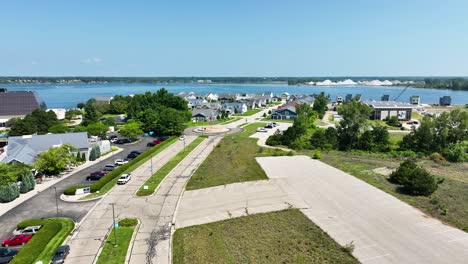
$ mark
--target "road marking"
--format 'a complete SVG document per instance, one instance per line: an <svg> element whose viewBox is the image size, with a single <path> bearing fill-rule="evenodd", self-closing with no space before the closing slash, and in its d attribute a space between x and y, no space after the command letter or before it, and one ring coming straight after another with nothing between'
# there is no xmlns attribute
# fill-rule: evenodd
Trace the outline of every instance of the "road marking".
<svg viewBox="0 0 468 264"><path fill-rule="evenodd" d="M391 255L389 254L385 254L377 256L364 259L361 259L362 262L375 259L385 257Z"/></svg>

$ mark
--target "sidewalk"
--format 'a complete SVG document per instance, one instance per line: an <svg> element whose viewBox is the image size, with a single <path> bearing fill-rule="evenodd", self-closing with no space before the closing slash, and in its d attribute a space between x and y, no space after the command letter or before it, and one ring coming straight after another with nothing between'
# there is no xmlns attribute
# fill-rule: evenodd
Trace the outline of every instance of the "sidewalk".
<svg viewBox="0 0 468 264"><path fill-rule="evenodd" d="M139 218L141 222L140 231L146 229L157 221L159 209L158 205L152 202L154 196L144 197L136 197L134 194L152 174L150 170L152 161L153 165L153 172L157 171L173 157L182 150L184 145L182 141L177 141L154 157L132 172L132 180L128 183L124 185L117 185L105 196L101 200L91 212L85 217L73 236L68 243L72 249L67 259L67 263L93 263L96 259L98 253L105 240L105 237L112 225L112 208L111 203L114 203L116 221L128 217ZM190 144L197 136L186 136L186 145ZM146 252L146 248L136 248ZM146 218L146 221L141 221Z"/></svg>
<svg viewBox="0 0 468 264"><path fill-rule="evenodd" d="M29 192L24 194L20 194L18 198L11 202L7 203L2 203L0 209L0 216L6 213L10 210L45 190L59 182L79 172L84 169L112 156L124 150L120 148L119 150L112 152L108 153L107 155L103 156L98 159L94 161L89 161L75 168L70 172L59 177L47 178L40 184L36 184L35 189Z"/></svg>

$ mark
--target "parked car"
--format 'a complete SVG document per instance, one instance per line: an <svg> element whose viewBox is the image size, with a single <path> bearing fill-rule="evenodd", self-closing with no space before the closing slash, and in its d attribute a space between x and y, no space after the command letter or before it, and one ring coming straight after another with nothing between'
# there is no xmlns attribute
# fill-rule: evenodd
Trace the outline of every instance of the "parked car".
<svg viewBox="0 0 468 264"><path fill-rule="evenodd" d="M18 235L22 234L27 235L32 235L38 232L41 227L40 225L36 226L29 226L23 229L18 229L18 228L13 231L13 235Z"/></svg>
<svg viewBox="0 0 468 264"><path fill-rule="evenodd" d="M67 245L63 245L59 247L55 253L52 259L51 264L57 264L64 263L65 260L69 253L70 249L71 248Z"/></svg>
<svg viewBox="0 0 468 264"><path fill-rule="evenodd" d="M264 127L269 129L274 128L274 125L271 123L269 123L265 125L266 126Z"/></svg>
<svg viewBox="0 0 468 264"><path fill-rule="evenodd" d="M257 132L265 132L269 131L265 128L261 127L262 128L257 128Z"/></svg>
<svg viewBox="0 0 468 264"><path fill-rule="evenodd" d="M279 125L275 122L272 122L272 123L274 127L278 126Z"/></svg>
<svg viewBox="0 0 468 264"><path fill-rule="evenodd" d="M13 250L9 248L0 248L0 264L7 263L9 263L11 260L18 252L17 250Z"/></svg>
<svg viewBox="0 0 468 264"><path fill-rule="evenodd" d="M128 162L132 160L128 158L124 158L123 160L125 160L123 161L128 163Z"/></svg>
<svg viewBox="0 0 468 264"><path fill-rule="evenodd" d="M119 139L114 143L119 144L126 144L131 142L130 139L126 138L121 138Z"/></svg>
<svg viewBox="0 0 468 264"><path fill-rule="evenodd" d="M131 159L130 160L135 158L140 154L135 153L131 153L127 155L127 159Z"/></svg>
<svg viewBox="0 0 468 264"><path fill-rule="evenodd" d="M116 167L116 166L112 164L108 164L106 165L105 165L103 170L106 171L111 171L115 169Z"/></svg>
<svg viewBox="0 0 468 264"><path fill-rule="evenodd" d="M96 181L101 179L101 178L105 176L106 175L95 174L91 174L91 175L86 177L86 180L89 181Z"/></svg>
<svg viewBox="0 0 468 264"><path fill-rule="evenodd" d="M20 234L21 235L16 235L6 239L2 242L2 246L5 247L12 246L23 245L27 243L32 237L32 235L28 235Z"/></svg>
<svg viewBox="0 0 468 264"><path fill-rule="evenodd" d="M130 181L131 177L131 174L122 174L124 175L120 175L122 176L118 179L117 184L125 184Z"/></svg>
<svg viewBox="0 0 468 264"><path fill-rule="evenodd" d="M166 140L170 138L170 136L163 136L156 138L161 141L161 142Z"/></svg>
<svg viewBox="0 0 468 264"><path fill-rule="evenodd" d="M123 159L118 159L116 160L115 160L114 164L119 166L125 164L129 162L127 161L126 161Z"/></svg>
<svg viewBox="0 0 468 264"><path fill-rule="evenodd" d="M147 142L147 147L153 147L157 145L158 144L156 144L153 142L149 142L148 144Z"/></svg>

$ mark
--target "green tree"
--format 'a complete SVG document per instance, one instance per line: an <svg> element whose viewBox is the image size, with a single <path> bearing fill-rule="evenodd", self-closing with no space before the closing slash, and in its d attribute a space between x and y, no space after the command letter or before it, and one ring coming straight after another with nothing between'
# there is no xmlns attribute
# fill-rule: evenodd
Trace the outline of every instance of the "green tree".
<svg viewBox="0 0 468 264"><path fill-rule="evenodd" d="M52 133L56 134L63 133L67 133L69 132L69 128L64 124L60 122L53 125L49 128L49 132Z"/></svg>
<svg viewBox="0 0 468 264"><path fill-rule="evenodd" d="M387 125L396 127L400 126L400 123L397 116L392 116L386 119L386 121Z"/></svg>
<svg viewBox="0 0 468 264"><path fill-rule="evenodd" d="M67 166L73 162L74 158L72 152L73 148L70 144L65 144L61 146L54 148L50 148L49 150L41 152L34 162L34 168L46 174L51 175L55 175L63 171Z"/></svg>
<svg viewBox="0 0 468 264"><path fill-rule="evenodd" d="M328 98L326 97L324 92L321 92L316 98L313 104L313 110L317 112L319 119L322 119L325 113L328 108L327 106L328 102Z"/></svg>
<svg viewBox="0 0 468 264"><path fill-rule="evenodd" d="M457 142L459 143L450 143L448 146L446 151L444 155L450 162L464 162L468 161L468 147L467 143L461 142Z"/></svg>
<svg viewBox="0 0 468 264"><path fill-rule="evenodd" d="M78 103L76 107L80 109L82 109L86 106L85 103L81 102L79 103Z"/></svg>
<svg viewBox="0 0 468 264"><path fill-rule="evenodd" d="M358 141L362 129L363 130L368 120L371 110L368 106L360 102L352 100L339 107L338 112L343 118L337 126L338 142L339 149L344 150L349 150L353 148Z"/></svg>
<svg viewBox="0 0 468 264"><path fill-rule="evenodd" d="M119 131L121 132L119 133L128 138L136 138L141 135L143 134L143 130L141 128L142 124L138 121L132 119L127 122L127 124Z"/></svg>
<svg viewBox="0 0 468 264"><path fill-rule="evenodd" d="M389 181L395 184L402 185L403 191L411 195L420 195L427 196L431 194L437 190L438 186L436 178L429 173L424 169L416 165L414 161L410 160L405 160L399 167L396 171L392 172L389 178Z"/></svg>
<svg viewBox="0 0 468 264"><path fill-rule="evenodd" d="M89 135L93 136L97 136L101 138L106 138L106 133L108 129L108 126L107 126L101 122L97 122L92 124L91 124L86 127L86 131L87 131Z"/></svg>
<svg viewBox="0 0 468 264"><path fill-rule="evenodd" d="M93 103L93 101L89 101L84 108L85 113L83 122L82 122L84 126L87 126L91 124L97 123L99 119L100 115L96 109Z"/></svg>
<svg viewBox="0 0 468 264"><path fill-rule="evenodd" d="M116 122L114 118L112 117L107 117L104 121L103 123L107 126L110 127L110 126L114 126L114 127L116 126Z"/></svg>
<svg viewBox="0 0 468 264"><path fill-rule="evenodd" d="M0 186L0 202L5 203L10 202L14 200L19 196L19 192L18 188L17 183L10 183L6 185Z"/></svg>
<svg viewBox="0 0 468 264"><path fill-rule="evenodd" d="M93 161L97 159L97 154L95 148L93 148L90 150L89 159L91 161Z"/></svg>
<svg viewBox="0 0 468 264"><path fill-rule="evenodd" d="M82 162L86 162L86 155L83 151L81 154L81 160Z"/></svg>

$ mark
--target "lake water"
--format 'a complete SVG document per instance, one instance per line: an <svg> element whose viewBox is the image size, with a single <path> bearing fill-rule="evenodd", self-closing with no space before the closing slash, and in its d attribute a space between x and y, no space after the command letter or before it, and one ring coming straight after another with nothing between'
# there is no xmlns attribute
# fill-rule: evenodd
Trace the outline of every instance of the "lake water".
<svg viewBox="0 0 468 264"><path fill-rule="evenodd" d="M405 87L390 87L352 86L289 86L285 84L173 84L110 83L106 84L0 84L0 87L8 88L11 91L36 91L42 98L49 108L70 108L75 107L78 102L85 102L89 99L98 96L104 96L123 95L143 93L147 91L155 91L163 87L173 93L185 92L187 93L192 91L198 94L206 94L211 92L219 94L226 93L248 93L271 92L275 94L281 94L285 92L298 95L307 94L319 93L323 91L331 96L332 100L336 100L336 96L346 96L346 94L361 94L363 100L380 100L382 95L388 94L392 100L403 91ZM419 95L421 98L421 103L430 104L435 104L439 102L439 98L446 95L452 97L452 104L468 104L468 91L459 91L435 89L429 89L409 88L399 97L398 101L409 102L409 97L413 95Z"/></svg>

